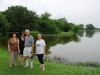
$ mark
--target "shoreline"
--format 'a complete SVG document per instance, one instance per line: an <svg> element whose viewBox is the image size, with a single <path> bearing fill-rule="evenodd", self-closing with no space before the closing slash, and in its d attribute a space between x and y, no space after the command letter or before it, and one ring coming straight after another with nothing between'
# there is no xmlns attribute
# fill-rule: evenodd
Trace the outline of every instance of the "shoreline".
<svg viewBox="0 0 100 75"><path fill-rule="evenodd" d="M12 68L9 68L9 53L4 49L6 48L0 48L0 64L1 62L0 67L1 67L0 70L0 75L100 75L100 67L94 67L96 68L91 67L87 67L79 65L75 65L65 64L56 63L48 61L45 60L45 64L46 70L45 71L41 71L43 70L39 68L39 63L37 59L34 59L33 65L34 63L34 68L32 69L29 67L25 68L22 66L21 65L20 57L19 59L18 66L16 66L12 65Z"/></svg>

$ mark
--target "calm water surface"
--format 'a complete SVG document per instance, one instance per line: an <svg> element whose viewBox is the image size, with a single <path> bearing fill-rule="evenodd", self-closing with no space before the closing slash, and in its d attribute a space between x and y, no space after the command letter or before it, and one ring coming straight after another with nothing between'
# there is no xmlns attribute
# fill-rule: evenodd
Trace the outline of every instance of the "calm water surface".
<svg viewBox="0 0 100 75"><path fill-rule="evenodd" d="M100 32L91 32L93 31L89 32L85 32L81 31L76 34L78 35L70 36L65 36L67 35L61 36L43 36L43 38L46 42L47 46L46 51L46 55L50 57L58 56L59 57L64 58L69 60L67 61L76 62L81 62L79 61L84 62L91 62L89 61L99 62L100 64L100 39L99 41L100 37ZM0 47L7 47L7 40L9 40L5 37L6 38L0 38ZM33 34L35 41L37 40L37 36L34 36Z"/></svg>

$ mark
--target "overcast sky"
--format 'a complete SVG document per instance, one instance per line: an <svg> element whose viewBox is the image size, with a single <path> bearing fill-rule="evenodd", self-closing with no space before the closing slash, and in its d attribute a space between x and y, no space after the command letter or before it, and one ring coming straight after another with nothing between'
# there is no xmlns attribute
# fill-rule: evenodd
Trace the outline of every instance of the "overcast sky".
<svg viewBox="0 0 100 75"><path fill-rule="evenodd" d="M38 13L36 14L40 14L39 15L45 12L46 11L52 14L52 17L50 18L56 19L65 17L69 23L70 22L77 24L84 24L84 25L92 23L90 24L92 24L96 27L99 27L100 29L100 0L0 0L0 11L2 11L6 10L9 6L16 5L21 5L26 7L30 10L32 10L36 12Z"/></svg>

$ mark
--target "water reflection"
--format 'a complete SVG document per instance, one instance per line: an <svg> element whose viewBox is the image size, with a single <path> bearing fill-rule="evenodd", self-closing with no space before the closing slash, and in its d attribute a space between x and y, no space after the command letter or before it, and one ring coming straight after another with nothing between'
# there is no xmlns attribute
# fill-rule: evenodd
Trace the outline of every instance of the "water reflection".
<svg viewBox="0 0 100 75"><path fill-rule="evenodd" d="M74 36L43 36L43 38L45 41L47 45L46 48L46 53L47 55L51 53L49 49L50 49L50 47L56 46L58 44L63 44L63 45L72 41L75 42L80 42L81 41L79 37L76 35L72 35ZM37 38L38 37L34 36L35 40L37 40Z"/></svg>
<svg viewBox="0 0 100 75"><path fill-rule="evenodd" d="M79 37L84 37L84 36L91 38L92 38L95 33L95 31L78 31L77 34ZM85 35L84 34L85 32Z"/></svg>
<svg viewBox="0 0 100 75"><path fill-rule="evenodd" d="M78 31L77 34L78 36L83 37L84 35L84 31Z"/></svg>
<svg viewBox="0 0 100 75"><path fill-rule="evenodd" d="M99 58L97 57L100 57L100 49L99 51L100 47L99 44L100 42L98 40L100 35L100 31L99 33L96 33L92 31L86 31L88 32L80 31L82 32L78 32L77 35L69 36L64 35L62 36L43 36L43 38L46 42L46 55L49 56L53 56L51 57L58 55L60 57L65 57L67 60L67 58L71 60L69 61L76 61L74 62L80 61L84 61L82 62L87 61L96 61L100 62ZM7 49L7 45L8 37L0 37L0 47L6 47ZM34 33L33 35L36 43L37 37ZM95 36L93 37L93 36L95 33ZM85 37L90 37L88 38L87 38ZM90 40L89 38L91 38ZM92 37L91 39L92 36L93 38Z"/></svg>
<svg viewBox="0 0 100 75"><path fill-rule="evenodd" d="M43 36L43 38L45 41L47 45L46 48L46 53L47 55L51 53L50 50L49 52L50 47L55 46L58 44L63 44L63 45L72 41L77 43L78 42L82 41L80 39L77 35L72 35L74 36ZM7 44L8 38L4 37L2 38L0 38L0 47L6 47L7 49ZM33 35L35 40L36 43L37 38L38 37Z"/></svg>
<svg viewBox="0 0 100 75"><path fill-rule="evenodd" d="M86 31L86 37L92 38L95 33L95 31Z"/></svg>

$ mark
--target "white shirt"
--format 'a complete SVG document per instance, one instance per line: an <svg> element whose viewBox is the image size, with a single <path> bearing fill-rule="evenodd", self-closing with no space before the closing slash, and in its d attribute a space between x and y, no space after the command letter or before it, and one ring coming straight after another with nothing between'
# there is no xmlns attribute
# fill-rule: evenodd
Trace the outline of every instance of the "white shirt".
<svg viewBox="0 0 100 75"><path fill-rule="evenodd" d="M45 42L42 38L41 40L37 40L36 43L36 54L43 54L44 50L45 45L46 46Z"/></svg>

